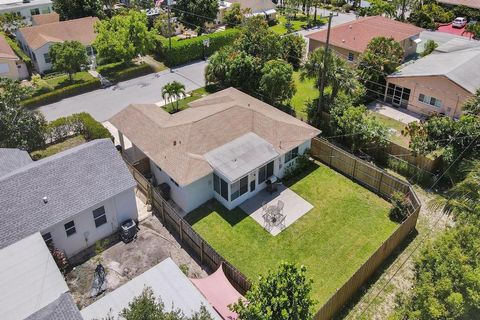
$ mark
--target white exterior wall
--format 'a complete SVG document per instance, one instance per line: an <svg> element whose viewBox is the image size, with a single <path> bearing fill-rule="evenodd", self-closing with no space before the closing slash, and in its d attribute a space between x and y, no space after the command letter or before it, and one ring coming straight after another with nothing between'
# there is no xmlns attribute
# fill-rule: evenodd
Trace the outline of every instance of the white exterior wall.
<svg viewBox="0 0 480 320"><path fill-rule="evenodd" d="M170 186L170 195L173 200L186 214L213 198L217 200L229 210L233 209L251 197L255 195L266 187L266 182L258 183L258 168L249 173L248 186L249 191L232 201L227 201L220 195L213 191L213 174L210 174L184 187L178 186L170 180L170 176L163 170L159 170L158 166L150 159L150 165L152 173L155 177L157 184L166 183ZM295 164L295 159L284 165L285 154L281 154L278 158L274 159L274 169L273 174L280 179L284 177L285 168ZM303 154L311 145L311 140L308 140L299 145L299 155ZM230 200L231 188L231 184L235 182L228 181L222 174L216 172L214 173L228 183L228 194ZM255 180L255 190L251 191L251 182ZM259 167L262 167L268 163L266 163Z"/></svg>
<svg viewBox="0 0 480 320"><path fill-rule="evenodd" d="M0 14L3 14L9 12L16 12L20 14L25 20L27 23L31 22L32 12L32 10L37 9L38 9L40 14L45 14L53 12L53 7L51 1L50 3L46 3L36 4L34 0L29 6L24 5L26 4L22 4L19 6L12 6L8 8L1 8L0 10Z"/></svg>
<svg viewBox="0 0 480 320"><path fill-rule="evenodd" d="M47 71L52 69L52 65L51 63L47 63L45 60L44 54L48 54L51 46L54 43L48 43L36 50L33 50L34 55L35 53L35 58L31 57L33 62L34 62L36 68L39 73L43 73Z"/></svg>
<svg viewBox="0 0 480 320"><path fill-rule="evenodd" d="M213 197L213 175L210 174L184 187L178 186L170 180L170 176L164 171L160 171L153 161L150 160L150 166L157 182L157 184L166 183L170 186L170 194L173 201L187 213L195 209Z"/></svg>
<svg viewBox="0 0 480 320"><path fill-rule="evenodd" d="M73 217L65 220L51 227L41 231L41 235L50 232L55 247L65 251L68 258L95 244L95 242L104 238L117 231L120 224L130 218L135 220L139 218L135 198L134 187L121 193L107 200L79 213ZM96 228L92 211L104 205L107 221L108 222ZM75 224L76 233L67 237L64 225L73 220Z"/></svg>

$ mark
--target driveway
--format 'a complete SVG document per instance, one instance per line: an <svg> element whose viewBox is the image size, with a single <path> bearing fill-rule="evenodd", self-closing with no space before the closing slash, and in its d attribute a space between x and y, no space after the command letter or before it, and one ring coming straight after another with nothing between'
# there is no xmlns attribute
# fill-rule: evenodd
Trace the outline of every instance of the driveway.
<svg viewBox="0 0 480 320"><path fill-rule="evenodd" d="M119 83L115 86L105 89L100 89L90 92L65 99L58 102L40 107L37 110L41 111L49 121L76 113L83 112L89 113L97 120L102 122L107 120L130 104L135 103L156 103L163 100L161 96L161 88L167 83L173 81L178 81L184 84L187 92L205 86L204 73L206 62L200 61L173 69L164 71L156 74L151 74Z"/></svg>
<svg viewBox="0 0 480 320"><path fill-rule="evenodd" d="M332 25L332 27L340 24L345 23L352 21L356 19L356 15L353 13L339 13L333 12ZM316 32L320 30L327 29L328 25L326 24L320 26L305 30L301 30L297 32L299 34L305 36ZM318 8L317 11L317 16L320 17L328 17L331 11L324 9ZM312 7L311 12L312 17L314 13L314 9Z"/></svg>
<svg viewBox="0 0 480 320"><path fill-rule="evenodd" d="M423 52L425 43L429 40L433 40L434 41L439 45L443 44L447 42L452 39L456 39L454 38L465 40L465 37L453 34L435 31L427 31L427 30L420 33L420 39L422 40L417 46L417 53L419 53Z"/></svg>

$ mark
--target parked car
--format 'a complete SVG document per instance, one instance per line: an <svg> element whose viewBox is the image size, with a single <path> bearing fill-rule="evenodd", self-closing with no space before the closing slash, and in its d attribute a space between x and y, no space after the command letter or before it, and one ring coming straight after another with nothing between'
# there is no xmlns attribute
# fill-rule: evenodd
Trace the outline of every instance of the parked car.
<svg viewBox="0 0 480 320"><path fill-rule="evenodd" d="M457 17L452 23L452 27L457 28L464 28L467 23L467 19L463 17Z"/></svg>

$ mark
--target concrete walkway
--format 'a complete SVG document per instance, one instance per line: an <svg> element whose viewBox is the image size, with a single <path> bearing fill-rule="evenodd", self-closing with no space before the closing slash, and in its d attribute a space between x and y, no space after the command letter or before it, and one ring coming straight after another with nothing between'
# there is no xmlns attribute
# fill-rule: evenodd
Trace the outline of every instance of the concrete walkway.
<svg viewBox="0 0 480 320"><path fill-rule="evenodd" d="M240 208L254 219L258 223L263 227L271 234L275 236L287 228L313 208L311 204L302 198L284 185L280 185L277 192L271 194L265 190L260 191L258 194L241 204ZM267 206L276 206L279 200L284 203L283 214L286 216L283 225L276 225L269 228L266 225L263 216L264 213L261 205L266 202Z"/></svg>

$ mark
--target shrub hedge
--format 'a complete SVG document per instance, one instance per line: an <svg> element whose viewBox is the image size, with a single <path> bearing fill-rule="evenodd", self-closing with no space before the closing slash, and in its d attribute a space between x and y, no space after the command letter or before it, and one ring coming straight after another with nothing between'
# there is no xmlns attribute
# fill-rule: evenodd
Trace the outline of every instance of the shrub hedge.
<svg viewBox="0 0 480 320"><path fill-rule="evenodd" d="M103 76L114 82L118 82L123 81L144 75L154 72L154 69L150 65L146 63L142 63L138 65L131 63L118 62L104 65L97 67L97 71Z"/></svg>
<svg viewBox="0 0 480 320"><path fill-rule="evenodd" d="M99 122L94 119L90 114L84 112L71 115L72 116L62 117L50 122L47 127L47 140L51 143L58 143L72 136L81 135L88 141L97 139L108 138L112 139L110 132Z"/></svg>
<svg viewBox="0 0 480 320"><path fill-rule="evenodd" d="M4 33L0 34L3 36L9 45L13 50L18 57L23 61L24 61L28 68L32 68L32 62L29 56L24 53L20 48L17 42L13 39L8 36Z"/></svg>
<svg viewBox="0 0 480 320"><path fill-rule="evenodd" d="M96 78L82 83L75 84L58 89L27 99L21 102L24 107L34 107L42 105L59 101L65 98L69 97L90 91L96 89L100 87L100 80Z"/></svg>
<svg viewBox="0 0 480 320"><path fill-rule="evenodd" d="M161 59L169 66L175 66L204 58L204 48L203 41L209 39L210 42L209 47L205 48L205 54L208 56L217 51L224 46L232 44L237 37L239 36L240 32L238 29L229 29L224 31L183 40L172 40L172 47L169 51L169 43L168 39L159 36L157 39L157 53Z"/></svg>

